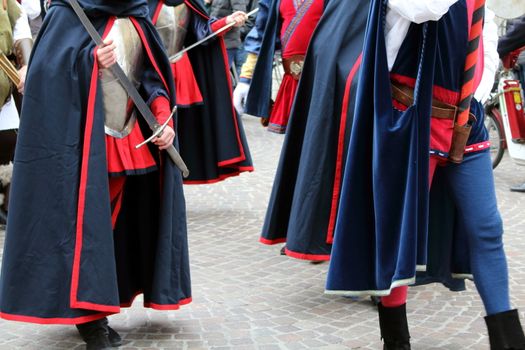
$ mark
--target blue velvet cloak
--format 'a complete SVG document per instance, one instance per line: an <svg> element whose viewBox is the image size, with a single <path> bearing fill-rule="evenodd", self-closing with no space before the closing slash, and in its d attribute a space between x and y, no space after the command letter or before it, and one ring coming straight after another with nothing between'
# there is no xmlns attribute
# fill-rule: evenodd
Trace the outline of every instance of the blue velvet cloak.
<svg viewBox="0 0 525 350"><path fill-rule="evenodd" d="M181 154L190 171L190 176L183 182L189 184L213 183L238 174L245 171L253 171L253 165L241 118L237 113L233 105L230 75L228 67L224 42L222 37L209 41L189 51L188 54L204 103L199 105L179 106L177 130L178 134ZM210 34L208 22L210 18L201 2L196 0L168 0L162 2L169 6L176 6L184 2L188 7L192 15L191 26L186 34L185 46L188 46ZM158 0L149 0L150 18L162 3Z"/></svg>
<svg viewBox="0 0 525 350"><path fill-rule="evenodd" d="M453 290L464 289L463 280L452 280L452 272L469 273L468 252L465 238L454 219L454 209L439 177L435 175L430 196L428 188L428 173L430 146L430 111L433 85L462 81L459 76L446 76L447 70L436 72L436 68L444 64L440 59L447 48L447 28L464 24L455 21L453 16L464 11L462 1L439 21L411 27L409 34L413 62L401 61L414 75L419 74L416 85L414 104L402 112L392 107L390 87L390 73L387 65L384 32L385 1L374 0L368 20L362 69L354 109L355 116L344 176L342 193L327 283L327 293L353 295L367 294L387 295L394 286L416 283L416 271L423 267L427 270L418 274L418 283L441 282ZM473 129L468 145L486 137L482 124L482 112L475 101L471 111L480 117ZM461 59L462 52L452 53ZM444 77L450 81L440 81Z"/></svg>
<svg viewBox="0 0 525 350"><path fill-rule="evenodd" d="M159 309L175 309L191 300L185 205L180 172L168 158L154 146L149 145L160 170L141 176L127 177L119 219L113 232L109 196L102 97L98 88L98 66L94 59L94 44L65 0L54 0L34 47L28 71L11 191L11 199L0 283L0 316L7 319L39 323L81 323L118 312L121 306L128 306L137 294L144 293L144 306ZM157 33L148 16L146 0L121 1L79 0L99 32L103 33L112 16L130 16L143 37L143 43L149 50L141 93L147 101L156 95L168 95L175 104L170 66ZM144 135L150 133L139 118ZM153 60L159 69L153 68Z"/></svg>
<svg viewBox="0 0 525 350"><path fill-rule="evenodd" d="M328 260L330 255L333 229L339 201L340 179L343 172L354 109L347 109L355 102L356 86L359 75L360 60L370 0L348 2L347 0L330 0L311 40L287 131L262 233L261 242L272 244L286 241L287 254L294 257L310 260Z"/></svg>

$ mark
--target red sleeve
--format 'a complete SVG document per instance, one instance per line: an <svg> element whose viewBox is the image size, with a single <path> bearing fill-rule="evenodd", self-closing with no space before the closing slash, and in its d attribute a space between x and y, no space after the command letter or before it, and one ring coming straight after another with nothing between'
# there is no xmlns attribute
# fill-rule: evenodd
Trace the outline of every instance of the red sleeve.
<svg viewBox="0 0 525 350"><path fill-rule="evenodd" d="M217 31L226 25L227 25L226 19L228 18L226 17L224 17L214 22L210 25L212 31L215 32ZM220 33L219 35L223 35L228 32L231 28L230 26L230 28Z"/></svg>
<svg viewBox="0 0 525 350"><path fill-rule="evenodd" d="M168 118L171 114L171 111L169 101L165 96L159 96L153 100L150 106L152 112L157 119L157 121L161 124L165 123ZM168 124L169 126L173 128L173 119L171 119Z"/></svg>

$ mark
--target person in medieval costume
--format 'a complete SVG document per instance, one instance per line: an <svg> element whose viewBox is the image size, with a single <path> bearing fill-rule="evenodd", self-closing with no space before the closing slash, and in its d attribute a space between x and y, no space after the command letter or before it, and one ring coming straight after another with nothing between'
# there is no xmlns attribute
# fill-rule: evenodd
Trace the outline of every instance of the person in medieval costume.
<svg viewBox="0 0 525 350"><path fill-rule="evenodd" d="M352 121L352 110L348 108L349 103L355 96L355 86L358 80L360 63L369 4L369 0L349 2L345 0L330 0L311 40L286 135L268 207L260 241L266 244L275 244L286 241L284 253L291 257L313 261L329 261L338 205L341 181Z"/></svg>
<svg viewBox="0 0 525 350"><path fill-rule="evenodd" d="M241 119L233 107L230 75L227 63L227 58L222 33L216 38L210 40L180 56L175 55L184 48L220 29L231 22L235 22L237 26L242 26L247 18L243 12L236 12L220 20L208 16L201 2L193 0L149 0L150 16L157 28L169 55L173 57L172 67L177 93L178 119L177 129L181 154L190 170L190 176L184 180L184 184L199 184L214 183L247 171L253 171L253 166Z"/></svg>
<svg viewBox="0 0 525 350"><path fill-rule="evenodd" d="M19 122L19 114L12 93L15 87L19 93L23 93L25 77L32 46L31 32L29 27L28 18L22 7L14 0L9 0L0 5L0 51L3 58L0 67L0 116L0 225L6 225L9 196L9 191L12 174L12 166ZM16 60L18 70L11 63L11 59ZM13 84L18 80L17 87Z"/></svg>
<svg viewBox="0 0 525 350"><path fill-rule="evenodd" d="M245 42L245 50L248 51L248 56L241 72L240 82L234 92L234 103L239 111L262 118L269 118L268 130L277 133L285 133L288 123L292 106L303 68L307 48L314 31L322 15L328 0L275 0L271 2L263 0L259 2L259 11L254 28ZM272 71L275 49L281 49L284 74L274 105L270 108L272 84ZM245 108L242 106L245 99Z"/></svg>
<svg viewBox="0 0 525 350"><path fill-rule="evenodd" d="M484 14L484 1L472 0L409 1L405 0L374 0L371 4L356 100L352 106L354 119L345 171L339 212L327 282L327 293L355 296L364 294L382 296L378 306L380 330L385 349L411 349L406 313L407 285L416 282L416 270L421 270L422 282L437 281L448 282L451 277L473 278L485 308L491 349L525 349L525 341L517 310L511 310L508 285L508 274L502 239L503 226L496 202L487 131L483 124L484 114L479 99L491 89L497 64L497 40L496 27L491 21L493 14L488 11ZM429 197L429 183L433 192Z"/></svg>
<svg viewBox="0 0 525 350"><path fill-rule="evenodd" d="M75 324L89 349L106 349L120 344L120 336L108 326L106 316L120 312L121 308L130 306L137 295L142 294L145 307L161 310L174 310L191 301L191 295L185 207L181 173L164 150L177 143L174 127L176 121L169 119L175 100L171 68L157 32L149 18L147 0L80 0L79 4L105 41L103 46L97 48L71 6L72 0L53 0L34 48L28 71L11 188L11 200L0 281L0 317L9 320L47 324ZM152 133L109 68L117 61L147 103L158 123L168 122L161 135L141 148L134 147Z"/></svg>

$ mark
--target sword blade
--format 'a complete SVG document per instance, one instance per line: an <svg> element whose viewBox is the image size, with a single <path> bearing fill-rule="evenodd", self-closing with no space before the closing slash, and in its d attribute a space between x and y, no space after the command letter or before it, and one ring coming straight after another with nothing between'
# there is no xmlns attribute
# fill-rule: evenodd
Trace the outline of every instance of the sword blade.
<svg viewBox="0 0 525 350"><path fill-rule="evenodd" d="M118 63L118 62L109 67L109 69L114 75L133 101L138 110L147 123L150 128L154 133L161 126L135 87L128 78ZM97 46L102 46L104 41L85 13L77 0L69 0L70 3L74 11L90 36ZM175 164L182 172L184 177L190 175L186 165L176 149L173 145L166 150L170 157Z"/></svg>
<svg viewBox="0 0 525 350"><path fill-rule="evenodd" d="M170 62L174 62L175 61L179 58L185 53L190 50L215 37L224 31L234 26L236 22L232 22L220 28L220 29L213 33L200 40L189 46L169 57ZM246 14L248 17L258 12L259 8L257 8L253 10Z"/></svg>

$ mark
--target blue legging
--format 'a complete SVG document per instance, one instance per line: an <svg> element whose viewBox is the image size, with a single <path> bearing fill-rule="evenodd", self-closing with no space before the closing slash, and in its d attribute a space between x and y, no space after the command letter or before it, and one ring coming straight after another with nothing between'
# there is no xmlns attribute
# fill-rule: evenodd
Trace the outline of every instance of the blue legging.
<svg viewBox="0 0 525 350"><path fill-rule="evenodd" d="M484 151L466 156L462 164L449 164L439 170L446 179L448 187L456 205L459 218L468 238L471 270L476 287L484 304L487 315L510 310L507 264L502 242L503 226L501 217L497 206L491 160L489 151Z"/></svg>
<svg viewBox="0 0 525 350"><path fill-rule="evenodd" d="M444 167L439 167L440 176L444 176L447 182L448 188L456 205L459 220L468 237L471 270L476 287L484 304L486 312L489 315L510 310L508 279L508 272L502 239L503 227L501 217L497 207L491 161L489 152L485 151L466 156L462 164L449 163ZM406 302L406 294L407 288L402 286L394 289L390 295L382 298L382 303L388 307L396 307ZM431 171L435 167L431 165Z"/></svg>

